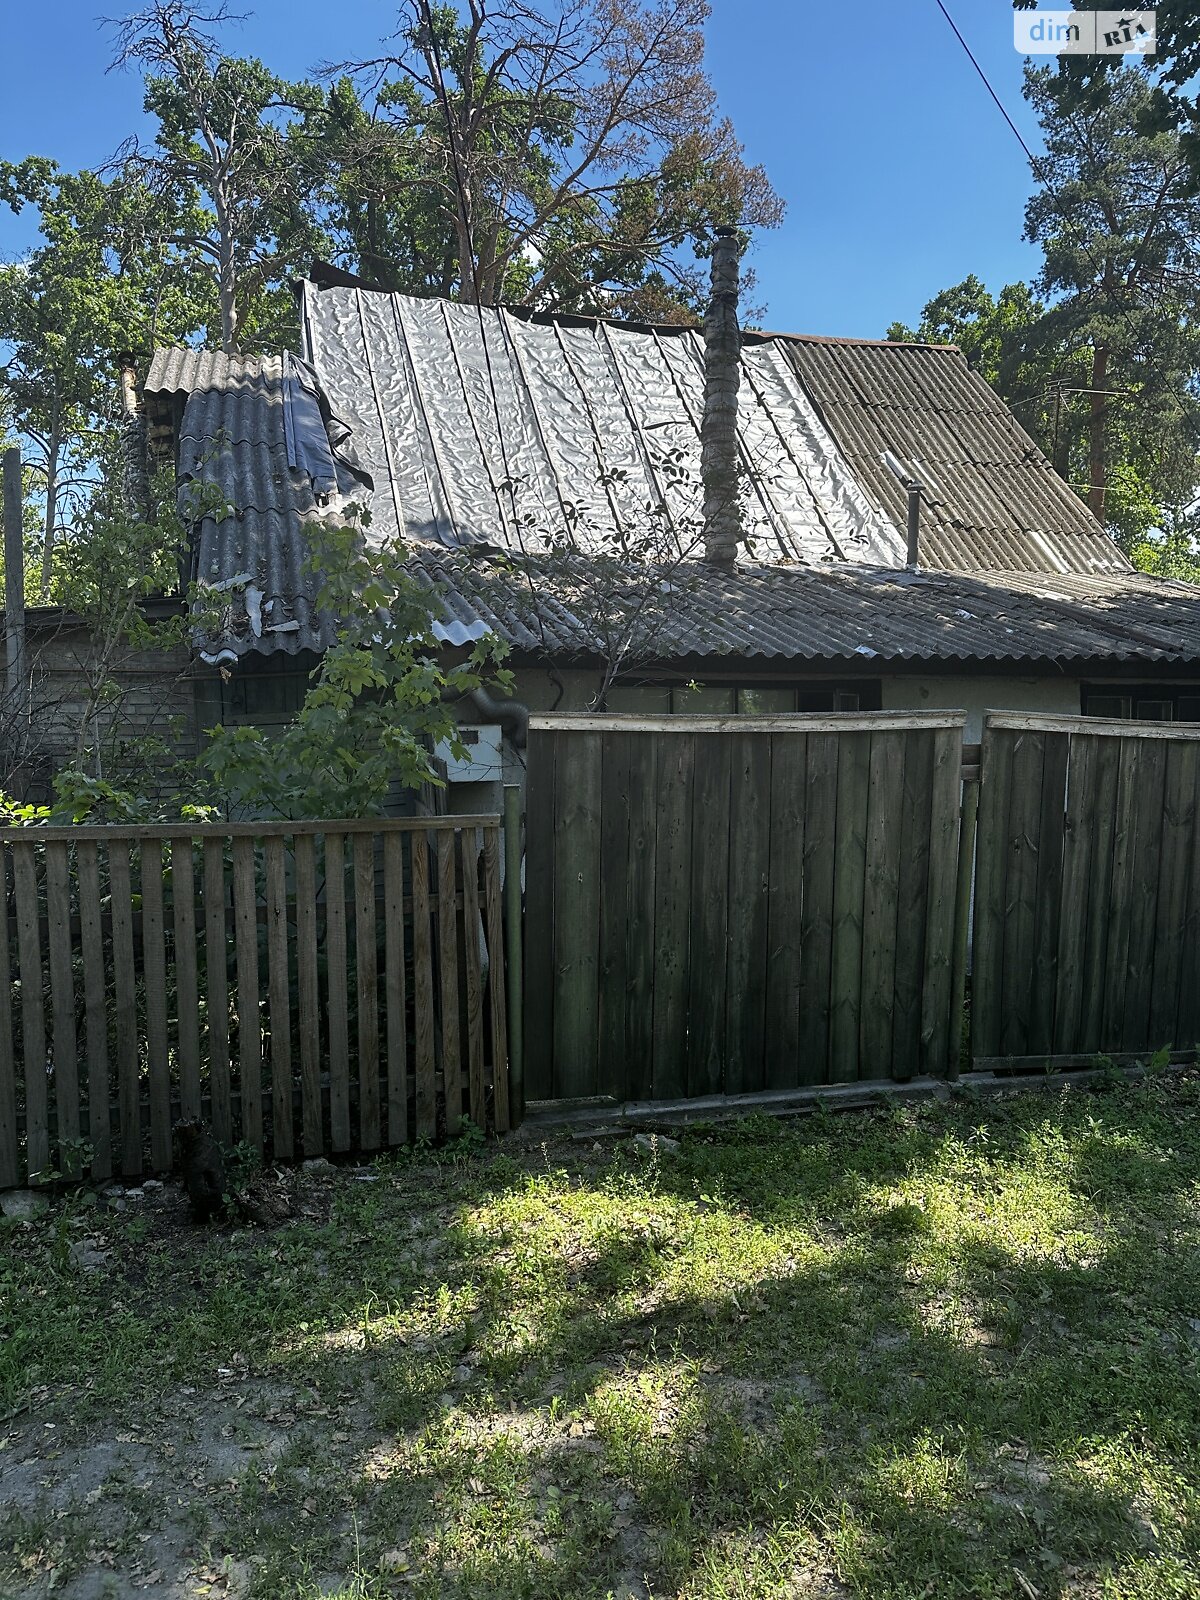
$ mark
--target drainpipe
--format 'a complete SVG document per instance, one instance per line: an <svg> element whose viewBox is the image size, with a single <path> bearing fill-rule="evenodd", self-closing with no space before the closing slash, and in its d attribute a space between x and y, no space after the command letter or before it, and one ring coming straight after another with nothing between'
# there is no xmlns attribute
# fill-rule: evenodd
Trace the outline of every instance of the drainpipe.
<svg viewBox="0 0 1200 1600"><path fill-rule="evenodd" d="M880 461L900 482L908 496L907 519L907 568L915 572L919 567L921 498L924 484L915 476L915 468L902 462L890 450L880 453Z"/></svg>
<svg viewBox="0 0 1200 1600"><path fill-rule="evenodd" d="M530 710L522 703L513 699L497 700L483 686L469 691L468 697L485 718L490 722L498 723L516 748L522 749L526 746Z"/></svg>
<svg viewBox="0 0 1200 1600"><path fill-rule="evenodd" d="M744 536L738 494L739 466L737 428L741 339L738 317L739 279L739 250L735 228L717 228L711 263L711 298L704 320L705 386L701 436L704 550L705 560L723 568L732 567Z"/></svg>

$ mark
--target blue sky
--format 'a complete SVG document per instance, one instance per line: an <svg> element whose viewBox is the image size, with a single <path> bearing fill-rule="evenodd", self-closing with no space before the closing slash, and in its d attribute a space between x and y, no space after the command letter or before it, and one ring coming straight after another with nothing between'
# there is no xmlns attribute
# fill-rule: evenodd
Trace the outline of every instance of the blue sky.
<svg viewBox="0 0 1200 1600"><path fill-rule="evenodd" d="M1021 240L1023 208L1032 180L1023 156L932 0L869 0L831 8L832 23L804 0L712 0L708 64L724 112L731 117L751 159L763 162L789 207L783 228L760 237L753 258L770 328L880 337L893 317L914 322L929 296L973 271L994 287L1037 272L1037 254ZM0 101L0 157L49 154L67 168L98 164L139 124L141 98L134 75L104 72L111 49L96 15L132 9L133 0L44 0L5 8L5 89ZM369 53L396 15L386 0L243 0L255 14L228 36L231 50L260 56L284 76L302 76L321 61ZM1020 97L1021 60L1013 48L1010 0L951 0L950 10L1030 142L1038 131ZM0 254L11 256L32 243L30 222L0 215Z"/></svg>

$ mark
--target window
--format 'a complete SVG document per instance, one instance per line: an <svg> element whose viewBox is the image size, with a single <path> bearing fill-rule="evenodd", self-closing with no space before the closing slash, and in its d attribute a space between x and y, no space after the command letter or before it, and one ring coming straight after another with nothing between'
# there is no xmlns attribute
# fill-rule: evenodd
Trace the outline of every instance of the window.
<svg viewBox="0 0 1200 1600"><path fill-rule="evenodd" d="M697 685L693 688L678 688L672 691L672 711L677 714L708 715L773 715L801 713L848 712L880 709L881 689L877 682L860 684L813 684L794 687L722 687Z"/></svg>
<svg viewBox="0 0 1200 1600"><path fill-rule="evenodd" d="M1083 686L1082 707L1084 715L1111 720L1200 722L1200 688L1194 685L1172 685L1149 684L1118 687Z"/></svg>

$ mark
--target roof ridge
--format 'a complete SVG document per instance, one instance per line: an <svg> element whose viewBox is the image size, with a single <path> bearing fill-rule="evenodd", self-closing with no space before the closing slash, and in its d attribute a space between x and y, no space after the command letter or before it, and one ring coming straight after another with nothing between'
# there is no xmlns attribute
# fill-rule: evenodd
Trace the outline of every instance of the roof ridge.
<svg viewBox="0 0 1200 1600"><path fill-rule="evenodd" d="M484 311L504 312L521 320L545 324L591 325L675 335L701 332L700 323L651 322L602 316L597 313L543 310L517 304L502 303L478 308ZM957 345L932 343L916 340L899 341L874 338L742 328L743 338L757 342L779 339L829 344L874 346L911 350L929 350L961 353ZM465 303L449 301L446 297L409 295L366 283L331 282L323 284L318 280L308 279L318 293L351 288L361 293L396 298L437 301L448 304Z"/></svg>

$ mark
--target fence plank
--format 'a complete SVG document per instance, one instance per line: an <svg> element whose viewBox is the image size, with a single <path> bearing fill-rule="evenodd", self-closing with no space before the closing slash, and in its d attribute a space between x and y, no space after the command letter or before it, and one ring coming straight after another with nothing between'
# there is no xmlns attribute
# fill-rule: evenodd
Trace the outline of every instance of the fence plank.
<svg viewBox="0 0 1200 1600"><path fill-rule="evenodd" d="M1099 1051L1104 1037L1103 1019L1107 982L1107 961L1119 774L1122 742L1108 737L1094 740L1094 795L1089 822L1093 831L1091 885L1088 902L1084 960L1080 1031L1076 1048L1080 1052Z"/></svg>
<svg viewBox="0 0 1200 1600"><path fill-rule="evenodd" d="M727 962L726 1093L747 1093L763 1089L765 1073L765 989L763 977L767 961L767 921L770 862L770 809L772 741L750 732L733 737L731 755L729 862L729 949Z"/></svg>
<svg viewBox="0 0 1200 1600"><path fill-rule="evenodd" d="M652 1091L655 906L658 782L658 740L637 739L632 745L629 777L628 942L625 1095L631 1100L649 1099Z"/></svg>
<svg viewBox="0 0 1200 1600"><path fill-rule="evenodd" d="M168 1036L162 846L158 840L143 840L140 846L140 878L142 898L142 965L145 998L147 1075L148 1079L152 1165L157 1170L168 1170L172 1162L170 1065Z"/></svg>
<svg viewBox="0 0 1200 1600"><path fill-rule="evenodd" d="M1187 1049L1200 1042L1200 845L1193 839L1187 882L1184 914L1177 936L1181 954L1181 965L1178 998L1178 1017L1175 1035L1181 1042L1178 1048ZM1195 821L1200 824L1200 788L1194 793ZM1193 781L1200 786L1200 770Z"/></svg>
<svg viewBox="0 0 1200 1600"><path fill-rule="evenodd" d="M27 1168L31 1178L46 1171L49 1165L46 1032L43 1004L43 972L39 925L39 893L34 845L16 844L13 848L13 870L20 972L22 1033L26 1097L26 1116Z"/></svg>
<svg viewBox="0 0 1200 1600"><path fill-rule="evenodd" d="M327 986L329 1033L330 1127L332 1149L338 1153L348 1151L351 1145L349 1098L348 966L345 891L345 864L344 835L340 832L326 833L324 845Z"/></svg>
<svg viewBox="0 0 1200 1600"><path fill-rule="evenodd" d="M140 1175L142 1168L136 977L133 931L130 845L126 839L111 838L107 847L111 908L116 1041L121 1145L120 1171L127 1176Z"/></svg>
<svg viewBox="0 0 1200 1600"><path fill-rule="evenodd" d="M257 892L253 838L235 838L232 851L233 871L232 875L237 973L239 1060L242 1138L257 1148L262 1148L263 1126L262 1103L262 1042L259 983L259 958L257 924Z"/></svg>
<svg viewBox="0 0 1200 1600"><path fill-rule="evenodd" d="M800 1053L800 987L805 815L806 743L804 735L782 734L771 740L771 786L769 794L770 825L765 1016L765 1087L771 1089L791 1088L797 1084Z"/></svg>
<svg viewBox="0 0 1200 1600"><path fill-rule="evenodd" d="M479 892L480 847L476 829L464 829L459 836L463 890L463 941L468 1077L468 1102L470 1119L480 1130L486 1126L486 1091L485 1087L481 939L483 932L480 915Z"/></svg>
<svg viewBox="0 0 1200 1600"><path fill-rule="evenodd" d="M1053 1047L1055 1015L1059 974L1057 965L1064 871L1066 796L1071 735L1052 731L1045 736L1032 952L1030 1007L1026 1046L1026 1054L1049 1054Z"/></svg>
<svg viewBox="0 0 1200 1600"><path fill-rule="evenodd" d="M835 854L831 841L835 840L838 784L838 735L820 732L807 737L805 797L805 831L799 1003L800 1009L800 1063L797 1082L802 1085L826 1081L830 1055L830 1022Z"/></svg>
<svg viewBox="0 0 1200 1600"><path fill-rule="evenodd" d="M226 1145L233 1145L233 1125L230 1089L228 962L224 852L224 841L206 838L203 842L203 867L205 930L205 1007L207 1023L207 1047L212 1128L217 1140Z"/></svg>
<svg viewBox="0 0 1200 1600"><path fill-rule="evenodd" d="M1042 807L1041 803L1046 734L1030 730L1018 731L1013 744L1009 822L1006 838L1007 847L1001 1034L1002 1053L1010 1055L1026 1055L1032 997L1034 942L1038 909L1036 900Z"/></svg>
<svg viewBox="0 0 1200 1600"><path fill-rule="evenodd" d="M554 908L553 893L557 795L555 773L557 743L553 733L530 731L528 738L526 786L526 834L524 1043L527 1100L554 1099L553 1022L554 987L547 977L554 965Z"/></svg>
<svg viewBox="0 0 1200 1600"><path fill-rule="evenodd" d="M388 1132L391 1144L403 1143L408 1137L407 1055L407 997L405 941L403 840L399 834L390 832L384 835L385 953L385 990L387 1042ZM485 1126L481 1115L478 1126Z"/></svg>
<svg viewBox="0 0 1200 1600"><path fill-rule="evenodd" d="M502 895L500 865L501 831L498 825L492 824L484 827L484 873L489 952L488 979L490 993L492 1028L492 1053L495 1129L497 1133L507 1132L511 1124L509 1082Z"/></svg>
<svg viewBox="0 0 1200 1600"><path fill-rule="evenodd" d="M52 843L45 846L45 868L49 970L52 997L54 1094L57 1126L58 1168L64 1177L79 1177L80 1106L78 1056L75 1020L76 1009L71 928L70 863L67 844Z"/></svg>
<svg viewBox="0 0 1200 1600"><path fill-rule="evenodd" d="M626 1099L626 1045L629 950L627 932L629 892L629 787L634 735L616 732L605 739L602 748L600 851L600 907L598 969L597 1066L599 1083L619 1085L619 1098Z"/></svg>
<svg viewBox="0 0 1200 1600"><path fill-rule="evenodd" d="M180 1106L182 1118L200 1118L202 1107L194 863L192 840L175 839L170 844L171 878L173 913Z"/></svg>
<svg viewBox="0 0 1200 1600"><path fill-rule="evenodd" d="M926 936L937 915L934 909L934 881L940 895L947 892L941 877L941 860L929 858L932 844L935 852L943 847L941 837L934 843L939 821L934 814L934 736L930 733L911 733L903 740L901 797L899 804L899 876L896 885L896 968L893 975L893 1001L891 1005L891 1076L905 1080L922 1071ZM931 1044L938 1029L936 1002L931 1007Z"/></svg>
<svg viewBox="0 0 1200 1600"><path fill-rule="evenodd" d="M957 888L962 799L962 729L954 728L935 732L930 798L930 832L921 1034L921 1070L936 1077L951 1076L958 1069L961 1018L951 1013L954 978L954 910ZM901 921L902 936L908 937Z"/></svg>
<svg viewBox="0 0 1200 1600"><path fill-rule="evenodd" d="M1133 905L1137 807L1140 784L1142 741L1130 736L1120 742L1115 819L1112 849L1111 891L1107 913L1108 930L1105 987L1103 995L1099 1050L1114 1045L1123 1033L1125 987L1129 970L1131 923Z"/></svg>
<svg viewBox="0 0 1200 1600"><path fill-rule="evenodd" d="M320 1069L320 1024L315 841L311 836L303 835L294 840L295 866L296 949L302 1130L302 1146L306 1157L316 1157L323 1149L323 1114Z"/></svg>
<svg viewBox="0 0 1200 1600"><path fill-rule="evenodd" d="M1013 734L993 727L990 716L985 726L982 743L980 797L977 836L977 856L972 975L972 1049L975 1056L997 1056L1001 1054L1002 996L1004 956L1005 899Z"/></svg>
<svg viewBox="0 0 1200 1600"><path fill-rule="evenodd" d="M690 905L692 830L692 790L695 750L694 736L687 733L663 737L659 755L659 800L656 830L656 850L652 1091L655 1098L678 1098L687 1092L687 1004L690 954Z"/></svg>
<svg viewBox="0 0 1200 1600"><path fill-rule="evenodd" d="M1061 906L1056 957L1056 988L1052 1051L1062 1054L1077 1052L1082 1030L1085 951L1089 917L1094 911L1093 878L1107 863L1094 853L1097 826L1096 803L1098 741L1082 735L1070 735L1068 749L1067 794L1063 833Z"/></svg>
<svg viewBox="0 0 1200 1600"><path fill-rule="evenodd" d="M294 1152L293 1117L293 1084L286 868L283 839L277 833L264 838L265 891L266 899L273 1154L278 1159L291 1159Z"/></svg>
<svg viewBox="0 0 1200 1600"><path fill-rule="evenodd" d="M0 1187L11 1187L19 1183L22 1175L17 1129L17 1101L16 1092L17 1062L13 1030L12 1001L13 978L10 949L6 850L0 846Z"/></svg>
<svg viewBox="0 0 1200 1600"><path fill-rule="evenodd" d="M691 894L692 900L691 956L689 967L687 1093L692 1097L720 1093L723 1087L726 1056L726 997L728 948L731 749L725 738L696 738L695 743L692 816Z"/></svg>
<svg viewBox="0 0 1200 1600"><path fill-rule="evenodd" d="M1160 739L1143 742L1135 807L1134 844L1132 863L1132 898L1130 908L1129 953L1120 1036L1112 1042L1115 1048L1129 1050L1152 1048L1169 1041L1150 1038L1149 1028L1161 852L1163 847L1165 786L1170 745Z"/></svg>
<svg viewBox="0 0 1200 1600"><path fill-rule="evenodd" d="M429 898L429 846L427 836L416 832L412 838L415 1100L416 1135L418 1139L430 1140L436 1136L437 1126L434 995L432 961L432 938Z"/></svg>
<svg viewBox="0 0 1200 1600"><path fill-rule="evenodd" d="M355 835L353 846L353 866L355 921L355 960L356 982L360 1145L363 1150L377 1150L380 1144L380 1048L377 976L377 941L373 835ZM453 834L438 834L439 849L443 839L453 843Z"/></svg>
<svg viewBox="0 0 1200 1600"><path fill-rule="evenodd" d="M448 832L437 836L438 908L438 964L440 977L441 1039L447 1134L452 1137L457 1131L463 1112L459 977L458 972L458 940L454 836Z"/></svg>
<svg viewBox="0 0 1200 1600"><path fill-rule="evenodd" d="M555 783L558 798L554 858L555 939L553 1045L558 1094L566 1098L596 1094L597 1072L600 822L602 740L600 734L561 735L555 758Z"/></svg>
<svg viewBox="0 0 1200 1600"><path fill-rule="evenodd" d="M80 946L83 976L87 1078L88 1137L91 1148L91 1175L94 1180L108 1179L112 1172L111 1127L108 1037L104 952L98 850L95 843L85 841L75 848L80 922ZM0 949L0 972L3 968L3 953Z"/></svg>
<svg viewBox="0 0 1200 1600"><path fill-rule="evenodd" d="M835 1082L851 1082L859 1076L860 1010L862 987L862 950L870 764L870 734L845 735L839 743L836 816L830 1017L830 1079Z"/></svg>
<svg viewBox="0 0 1200 1600"><path fill-rule="evenodd" d="M860 1020L860 1078L883 1078L891 1076L901 828L902 824L905 746L903 734L879 732L869 735L869 782L864 880Z"/></svg>
<svg viewBox="0 0 1200 1600"><path fill-rule="evenodd" d="M1180 990L1186 949L1186 932L1188 884L1191 875L1196 821L1196 790L1200 764L1200 748L1193 742L1169 745L1164 800L1161 863L1154 945L1154 963L1147 1045L1156 1049L1164 1045L1186 1047L1190 1042L1180 1034Z"/></svg>

